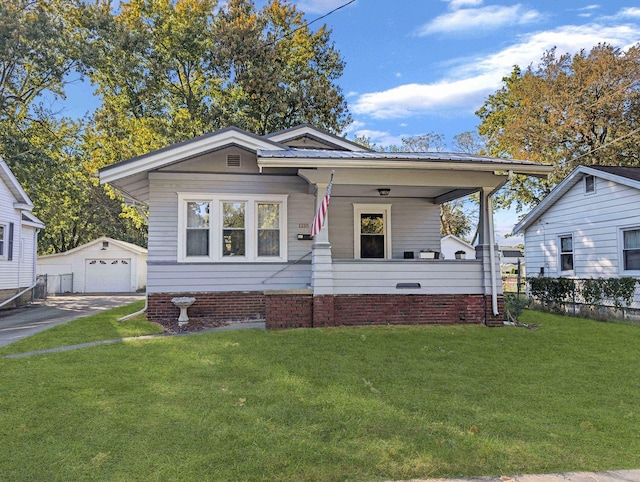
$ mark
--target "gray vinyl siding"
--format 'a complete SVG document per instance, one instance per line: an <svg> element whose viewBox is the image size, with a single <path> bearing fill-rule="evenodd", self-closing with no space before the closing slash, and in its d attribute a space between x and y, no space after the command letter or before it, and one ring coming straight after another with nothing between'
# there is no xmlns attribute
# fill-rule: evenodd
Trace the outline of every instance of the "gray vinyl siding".
<svg viewBox="0 0 640 482"><path fill-rule="evenodd" d="M149 250L148 287L149 292L184 291L220 291L306 288L310 282L310 263L311 241L297 240L297 234L308 234L309 226L314 214L315 197L308 193L308 184L295 176L192 174L163 173L150 175L149 232L148 246ZM281 263L206 263L202 264L186 263L177 263L178 247L178 194L190 192L208 194L288 194L287 205L287 225L288 259L290 263L299 262L295 267L285 269L266 284L262 281L288 265Z"/></svg>
<svg viewBox="0 0 640 482"><path fill-rule="evenodd" d="M354 204L370 204L391 205L392 259L403 259L405 251L412 251L417 254L421 249L431 249L438 252L440 248L440 228L439 207L424 199L392 198L386 198L382 200L374 198L332 197L329 212L329 235L332 247L332 255L334 259L352 259L354 255Z"/></svg>
<svg viewBox="0 0 640 482"><path fill-rule="evenodd" d="M478 260L465 261L451 260L417 260L380 261L336 261L333 265L335 294L483 294L482 262ZM397 283L420 283L420 289L396 289Z"/></svg>
<svg viewBox="0 0 640 482"><path fill-rule="evenodd" d="M640 273L624 272L621 255L621 228L640 227L640 191L621 184L596 177L596 192L592 194L585 194L582 179L578 182L525 231L525 254L528 276L538 275L542 266L547 276L568 276L580 278L601 277L636 276ZM570 272L559 271L558 239L563 235L573 235L574 270Z"/></svg>

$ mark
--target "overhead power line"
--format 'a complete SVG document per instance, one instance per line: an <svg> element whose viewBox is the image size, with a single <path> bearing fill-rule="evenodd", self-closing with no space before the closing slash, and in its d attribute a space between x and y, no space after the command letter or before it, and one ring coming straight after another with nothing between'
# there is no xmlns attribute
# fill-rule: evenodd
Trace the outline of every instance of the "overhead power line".
<svg viewBox="0 0 640 482"><path fill-rule="evenodd" d="M292 35L299 30L308 27L314 23L319 21L329 16L339 10L346 7L351 4L357 0L351 0L335 8L329 12L321 16L316 18L309 22L306 22L302 25L276 38L270 42L264 45L269 46L273 45L283 39L288 37Z"/></svg>

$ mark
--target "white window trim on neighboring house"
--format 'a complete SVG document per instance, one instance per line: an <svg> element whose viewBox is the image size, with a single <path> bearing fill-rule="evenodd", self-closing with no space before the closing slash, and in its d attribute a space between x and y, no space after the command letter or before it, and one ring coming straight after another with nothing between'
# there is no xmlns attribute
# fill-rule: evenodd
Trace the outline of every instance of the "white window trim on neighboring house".
<svg viewBox="0 0 640 482"><path fill-rule="evenodd" d="M573 273L575 270L575 247L574 238L573 234L560 234L557 238L558 260L558 273ZM562 256L570 254L572 258L572 269L568 270L563 270L562 260ZM571 238L571 251L562 251L562 238Z"/></svg>
<svg viewBox="0 0 640 482"><path fill-rule="evenodd" d="M0 228L3 228L0 231L0 260L7 260L8 241L8 237L9 233L8 234L9 227L7 223L0 223Z"/></svg>
<svg viewBox="0 0 640 482"><path fill-rule="evenodd" d="M629 226L620 227L618 236L619 254L619 273L626 276L640 276L640 270L629 270L625 269L625 258L624 254L625 250L624 241L624 232L629 231L640 230L640 226L636 225Z"/></svg>
<svg viewBox="0 0 640 482"><path fill-rule="evenodd" d="M360 238L361 232L360 215L365 213L378 214L382 214L384 220L385 254L384 258L379 259L392 259L391 228L391 204L357 204L353 203L354 213L354 259L361 259L361 251ZM374 258L366 258L369 259L376 259Z"/></svg>
<svg viewBox="0 0 640 482"><path fill-rule="evenodd" d="M288 195L236 195L189 193L178 193L178 262L186 263L195 262L286 262L288 257L287 250L287 203ZM241 256L223 256L222 252L223 220L222 212L224 202L245 202L245 254ZM187 202L209 202L209 225L208 229L209 249L209 256L187 256L186 252L187 246L186 240L187 234ZM258 203L278 204L279 208L279 256L258 256Z"/></svg>

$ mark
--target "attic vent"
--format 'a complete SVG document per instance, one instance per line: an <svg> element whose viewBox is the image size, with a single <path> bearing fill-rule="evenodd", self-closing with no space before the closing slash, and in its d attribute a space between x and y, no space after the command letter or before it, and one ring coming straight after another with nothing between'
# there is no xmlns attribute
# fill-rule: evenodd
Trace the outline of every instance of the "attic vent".
<svg viewBox="0 0 640 482"><path fill-rule="evenodd" d="M238 154L228 154L226 160L226 166L232 168L237 168L241 167L241 156Z"/></svg>

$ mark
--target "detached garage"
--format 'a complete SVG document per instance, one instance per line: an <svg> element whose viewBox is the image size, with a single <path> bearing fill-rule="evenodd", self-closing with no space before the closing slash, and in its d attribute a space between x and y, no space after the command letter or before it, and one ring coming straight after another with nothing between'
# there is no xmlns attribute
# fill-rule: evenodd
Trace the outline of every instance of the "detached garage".
<svg viewBox="0 0 640 482"><path fill-rule="evenodd" d="M147 262L147 250L136 245L106 237L102 237L93 241L63 253L43 256L38 257L38 275L47 275L47 289L49 293L121 293L134 292L144 287L146 283Z"/></svg>

